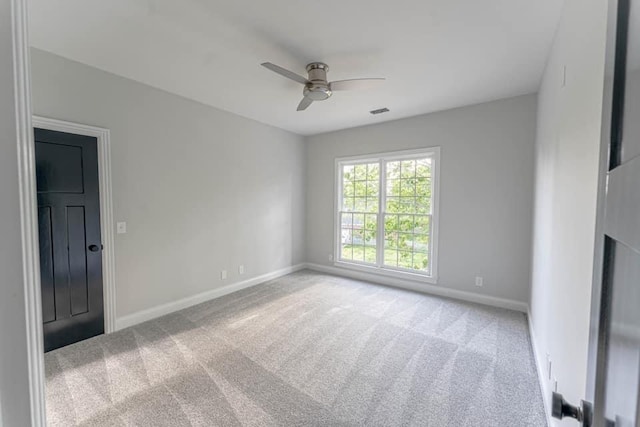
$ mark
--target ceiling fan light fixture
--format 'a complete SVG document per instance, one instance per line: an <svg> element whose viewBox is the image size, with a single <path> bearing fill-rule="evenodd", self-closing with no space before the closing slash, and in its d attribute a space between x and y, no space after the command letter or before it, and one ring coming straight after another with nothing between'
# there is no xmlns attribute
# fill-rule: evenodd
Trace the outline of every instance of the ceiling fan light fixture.
<svg viewBox="0 0 640 427"><path fill-rule="evenodd" d="M328 99L332 94L332 92L328 86L329 85L317 84L312 83L305 86L303 91L303 95L315 101L320 101Z"/></svg>

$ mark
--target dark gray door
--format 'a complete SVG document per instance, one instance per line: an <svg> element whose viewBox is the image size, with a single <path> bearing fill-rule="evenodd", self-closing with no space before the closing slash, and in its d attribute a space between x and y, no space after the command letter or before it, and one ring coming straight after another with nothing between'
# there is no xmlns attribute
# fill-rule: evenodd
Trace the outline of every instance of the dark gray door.
<svg viewBox="0 0 640 427"><path fill-rule="evenodd" d="M595 425L623 427L639 426L640 346L640 3L636 0L620 0L618 4L612 94L612 111L610 127L608 167L602 226L603 261L600 301L600 351L597 367L598 371L595 386Z"/></svg>
<svg viewBox="0 0 640 427"><path fill-rule="evenodd" d="M602 159L596 241L594 287L592 295L591 324L587 399L593 403L583 401L581 405L572 406L555 393L553 397L553 415L559 418L568 416L578 418L583 426L640 427L640 114L640 0L609 0L609 18L603 120Z"/></svg>
<svg viewBox="0 0 640 427"><path fill-rule="evenodd" d="M42 307L45 352L100 334L104 333L102 269L97 143L96 138L35 128L35 143L41 279Z"/></svg>

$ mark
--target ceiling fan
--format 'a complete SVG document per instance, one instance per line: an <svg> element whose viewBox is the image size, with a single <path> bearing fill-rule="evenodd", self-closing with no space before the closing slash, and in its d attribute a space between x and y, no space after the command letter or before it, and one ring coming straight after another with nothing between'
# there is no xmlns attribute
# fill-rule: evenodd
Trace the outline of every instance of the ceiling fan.
<svg viewBox="0 0 640 427"><path fill-rule="evenodd" d="M306 109L315 101L322 101L328 99L334 91L358 89L365 89L376 85L386 79L382 78L367 78L342 80L331 82L327 82L327 73L329 69L328 65L320 62L313 62L305 66L309 77L306 78L279 66L268 62L260 64L270 70L281 75L304 85L303 94L303 98L297 107L297 111L302 111Z"/></svg>

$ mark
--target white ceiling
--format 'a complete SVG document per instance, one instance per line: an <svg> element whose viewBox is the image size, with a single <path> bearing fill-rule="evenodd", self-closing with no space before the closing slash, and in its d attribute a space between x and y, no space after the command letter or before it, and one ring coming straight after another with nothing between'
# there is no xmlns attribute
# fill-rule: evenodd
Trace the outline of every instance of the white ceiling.
<svg viewBox="0 0 640 427"><path fill-rule="evenodd" d="M560 0L182 0L30 0L30 22L32 46L219 108L303 135L308 135L405 117L537 91L562 5ZM296 107L302 96L302 86L260 67L267 60L304 75L307 62L322 61L330 65L329 80L363 77L387 77L380 89L354 92L337 92L327 101L314 103L307 111L297 112ZM368 111L386 106L392 112L373 117Z"/></svg>

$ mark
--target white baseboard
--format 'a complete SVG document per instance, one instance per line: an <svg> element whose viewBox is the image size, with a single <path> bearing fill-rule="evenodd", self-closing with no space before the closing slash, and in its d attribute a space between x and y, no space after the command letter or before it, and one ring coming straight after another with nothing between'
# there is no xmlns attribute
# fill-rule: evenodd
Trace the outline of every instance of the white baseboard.
<svg viewBox="0 0 640 427"><path fill-rule="evenodd" d="M546 376L545 374L543 361L540 358L537 345L537 337L536 337L531 318L531 313L529 308L527 308L527 319L532 350L537 372L537 375L542 396L546 420L548 427L552 425L550 416L551 412L550 403L548 398L550 390L547 389L547 383L545 380Z"/></svg>
<svg viewBox="0 0 640 427"><path fill-rule="evenodd" d="M278 278L305 268L305 264L300 264L293 266L281 269L246 280L210 290L202 293L164 304L118 318L116 320L116 330L120 330L164 315L224 296L237 291L261 284L267 281Z"/></svg>
<svg viewBox="0 0 640 427"><path fill-rule="evenodd" d="M316 271L350 278L378 283L384 285L401 288L423 293L441 296L471 302L502 308L504 308L526 313L528 308L526 303L519 301L489 296L432 285L426 283L403 279L379 275L336 267L312 263L306 263L306 268Z"/></svg>
<svg viewBox="0 0 640 427"><path fill-rule="evenodd" d="M500 298L431 285L425 283L373 274L369 273L312 263L302 263L294 266L288 267L243 281L231 284L195 295L127 315L116 319L116 330L120 330L158 317L245 289L288 274L307 268L315 271L367 281L414 291L462 300L527 313L529 308L526 303L514 300Z"/></svg>

